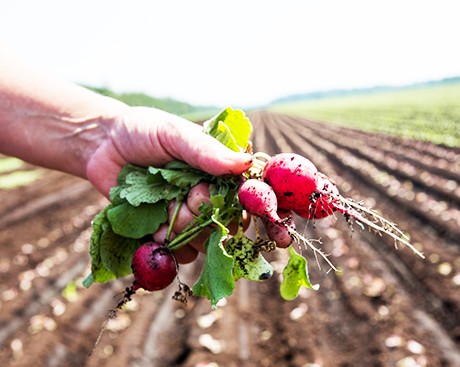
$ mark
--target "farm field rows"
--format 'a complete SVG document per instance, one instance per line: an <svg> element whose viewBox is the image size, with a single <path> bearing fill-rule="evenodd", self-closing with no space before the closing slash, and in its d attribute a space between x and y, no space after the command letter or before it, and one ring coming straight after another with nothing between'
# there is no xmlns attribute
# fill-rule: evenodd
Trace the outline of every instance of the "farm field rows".
<svg viewBox="0 0 460 367"><path fill-rule="evenodd" d="M315 99L271 105L270 110L322 121L332 122L342 126L359 128L365 130L380 132L452 146L460 147L460 83L446 83L438 86L402 89L397 91L392 91L340 96L321 99Z"/></svg>
<svg viewBox="0 0 460 367"><path fill-rule="evenodd" d="M56 172L47 172L32 185L0 192L0 252L0 366L185 366L189 367L246 366L326 367L347 366L460 366L460 183L460 149L324 124L282 114L260 111L249 115L255 129L253 141L255 150L269 153L296 152L310 158L319 169L334 179L344 196L360 200L380 211L410 233L412 242L427 256L424 261L405 248L396 249L390 239L348 225L342 216L312 223L298 220L297 228L310 238L321 239L323 248L340 272L336 274L329 272L323 262L319 268L313 255L306 250L312 283L321 284L318 291L304 290L295 301L285 302L279 295L279 272L288 257L286 251L280 250L267 254L278 273L264 283L238 281L235 293L214 312L206 299L192 299L186 306L171 300L175 285L153 294L139 292L116 319L110 321L97 347L89 356L107 314L131 279L95 285L88 289L81 288L81 280L89 271L88 249L90 220L107 203L87 182ZM191 284L197 279L201 260L180 268L181 281Z"/></svg>

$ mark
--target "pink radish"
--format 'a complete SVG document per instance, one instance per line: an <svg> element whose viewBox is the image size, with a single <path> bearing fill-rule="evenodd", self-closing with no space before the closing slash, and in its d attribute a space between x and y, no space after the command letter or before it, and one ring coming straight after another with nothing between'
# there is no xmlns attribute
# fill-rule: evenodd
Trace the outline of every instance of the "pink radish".
<svg viewBox="0 0 460 367"><path fill-rule="evenodd" d="M310 200L311 202L308 208L299 209L294 212L305 219L321 219L333 214L336 210L341 211L340 194L335 184L332 183L328 177L318 172L317 179L317 190L311 195Z"/></svg>
<svg viewBox="0 0 460 367"><path fill-rule="evenodd" d="M239 186L238 195L240 203L246 211L251 214L275 223L280 221L277 211L278 207L277 202L277 198L272 188L265 182L255 179L248 179Z"/></svg>
<svg viewBox="0 0 460 367"><path fill-rule="evenodd" d="M277 247L284 248L288 247L293 241L293 237L290 233L287 227L288 226L295 230L296 227L292 217L292 212L290 211L278 210L277 214L281 219L282 223L275 223L264 219L263 221L264 225L268 238L276 243Z"/></svg>
<svg viewBox="0 0 460 367"><path fill-rule="evenodd" d="M304 210L309 207L311 203L310 198L312 194L317 188L317 175L318 171L311 161L306 158L294 153L282 153L274 156L266 162L262 175L262 179L273 188L277 198L279 208L287 210Z"/></svg>

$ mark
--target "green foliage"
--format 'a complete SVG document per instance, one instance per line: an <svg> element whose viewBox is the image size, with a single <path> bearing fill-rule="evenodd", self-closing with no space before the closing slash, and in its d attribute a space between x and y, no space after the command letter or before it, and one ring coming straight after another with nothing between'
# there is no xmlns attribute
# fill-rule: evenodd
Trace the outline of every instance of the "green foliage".
<svg viewBox="0 0 460 367"><path fill-rule="evenodd" d="M286 300L292 300L296 298L298 294L301 287L304 286L311 289L316 290L318 289L318 286L311 284L308 273L307 266L307 260L301 255L296 252L291 245L289 248L289 253L290 257L288 262L283 271L283 278L282 282L280 286L280 293L282 297Z"/></svg>
<svg viewBox="0 0 460 367"><path fill-rule="evenodd" d="M252 126L249 120L242 111L232 109L229 107L222 112L205 122L203 126L203 131L216 139L229 148L235 151L245 151L248 145L249 139L252 132Z"/></svg>
<svg viewBox="0 0 460 367"><path fill-rule="evenodd" d="M460 147L460 83L446 83L442 85L416 89L409 89L391 92L346 96L302 101L271 106L271 110L344 126L379 132L456 147Z"/></svg>
<svg viewBox="0 0 460 367"><path fill-rule="evenodd" d="M202 272L198 280L192 288L194 294L200 296L208 298L211 302L211 305L214 309L220 299L230 296L233 292L235 285L232 273L234 259L224 250L223 242L226 238L228 234L227 228L220 223L218 219L214 219L214 223L218 226L211 234L205 245L206 249L206 257Z"/></svg>
<svg viewBox="0 0 460 367"><path fill-rule="evenodd" d="M164 245L173 251L187 244L205 228L213 230L205 243L206 256L200 276L192 288L194 294L208 298L213 308L217 306L219 300L232 294L237 280L243 278L255 281L265 280L272 276L273 269L260 252L268 249L260 243L255 243L244 234L242 215L243 211L238 199L238 188L242 180L240 176L222 177L215 177L194 168L184 162L174 161L161 168L126 165L119 174L117 181L118 186L110 190L110 204L95 217L92 223L93 230L90 243L91 272L82 283L87 287L96 282L105 282L130 274L132 258L141 241L148 235L155 232L161 224L167 221L166 208L170 200L175 199L180 206L190 189L201 181L209 182L210 203L202 203L199 214L175 237ZM228 108L204 124L204 131L230 148L242 152L247 148L252 128L251 123L241 111ZM302 285L313 288L308 279L306 260L291 248L291 256L283 274L285 278L281 287L281 294L287 299L294 299ZM229 239L229 225L238 222L238 233ZM169 224L170 231L174 225L174 218Z"/></svg>
<svg viewBox="0 0 460 367"><path fill-rule="evenodd" d="M140 244L140 240L145 236L154 233L162 223L166 223L167 217L166 208L169 200L182 197L200 180L208 178L208 175L181 162L173 162L162 169L137 167L133 165L126 165L118 176L118 186L112 189L110 193L111 203L95 217L92 223L93 230L90 243L91 273L82 283L88 288L93 282L105 282L131 273L131 266L132 256Z"/></svg>
<svg viewBox="0 0 460 367"><path fill-rule="evenodd" d="M273 268L262 255L261 253L260 247L256 245L253 241L245 236L242 228L241 227L237 234L228 240L225 247L227 251L234 259L233 276L236 281L241 278L245 278L252 281L260 281L265 280L271 277L273 273Z"/></svg>
<svg viewBox="0 0 460 367"><path fill-rule="evenodd" d="M114 98L123 102L131 106L138 106L153 107L181 116L187 116L193 117L195 113L198 116L205 116L209 115L209 111L216 111L218 108L207 106L196 106L170 98L156 98L143 93L117 93L107 88L94 87L84 86L87 88L100 94ZM204 112L204 115L199 114Z"/></svg>
<svg viewBox="0 0 460 367"><path fill-rule="evenodd" d="M100 247L102 237L105 230L110 225L107 218L107 211L112 207L109 204L105 209L96 215L92 222L92 234L90 240L90 251L89 251L91 258L91 274L87 276L83 282L84 287L88 287L95 282L105 282L116 278L114 274L104 266L101 258Z"/></svg>
<svg viewBox="0 0 460 367"><path fill-rule="evenodd" d="M111 225L113 232L118 235L130 238L139 239L150 233L155 233L161 224L165 222L167 218L167 214L166 210L167 204L167 200L162 200L153 204L147 203L142 203L137 206L133 206L127 202L118 205L108 210L107 217Z"/></svg>

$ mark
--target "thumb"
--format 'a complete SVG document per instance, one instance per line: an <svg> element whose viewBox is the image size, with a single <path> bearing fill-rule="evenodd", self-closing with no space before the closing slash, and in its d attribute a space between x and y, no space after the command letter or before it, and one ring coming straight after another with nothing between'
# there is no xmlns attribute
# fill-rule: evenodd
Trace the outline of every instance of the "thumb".
<svg viewBox="0 0 460 367"><path fill-rule="evenodd" d="M249 153L236 152L230 149L214 138L204 133L201 126L186 120L177 121L173 124L168 126L169 130L167 134L159 134L163 139L162 145L168 148L169 154L176 158L184 161L194 167L216 176L231 174L232 175L238 175L250 168L252 161L252 157Z"/></svg>
<svg viewBox="0 0 460 367"><path fill-rule="evenodd" d="M199 143L195 143L191 148L194 149L191 153L184 145L184 155L181 156L187 163L208 173L216 176L225 175L237 175L242 173L250 168L252 161L252 157L250 154L232 151L217 140L206 134L202 133Z"/></svg>

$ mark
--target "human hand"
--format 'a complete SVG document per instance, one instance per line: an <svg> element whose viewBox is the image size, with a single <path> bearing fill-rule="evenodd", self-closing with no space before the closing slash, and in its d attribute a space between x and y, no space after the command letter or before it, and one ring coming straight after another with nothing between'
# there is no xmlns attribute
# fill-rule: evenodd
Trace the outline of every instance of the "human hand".
<svg viewBox="0 0 460 367"><path fill-rule="evenodd" d="M87 179L102 193L108 197L109 189L117 184L116 179L123 166L130 163L142 166L153 166L160 167L173 160L182 160L193 166L216 176L228 174L237 175L247 170L251 164L251 158L249 154L233 152L216 140L202 132L201 126L171 114L156 109L143 107L127 107L114 116L104 127L106 133L99 146L89 158L87 166ZM198 212L201 202L209 200L209 192L205 184L200 184L192 190L187 200L181 208L174 225L172 236L186 227ZM197 256L199 251L204 252L203 244L206 238L206 233L204 232L187 245L174 252L179 263L187 263L193 261ZM154 235L154 239L160 242L164 242L168 225L164 224ZM170 219L174 210L174 202L171 202L168 209Z"/></svg>
<svg viewBox="0 0 460 367"><path fill-rule="evenodd" d="M109 198L109 189L117 185L117 177L123 166L129 163L141 166L153 166L160 167L173 160L182 160L193 166L216 176L227 174L237 175L248 169L251 164L251 155L233 152L213 138L203 133L200 126L181 118L154 108L140 107L131 107L112 98L102 96L87 89L52 77L23 63L8 51L0 47L0 68L3 72L0 81L0 153L14 156L36 165L64 172L87 179L104 195Z"/></svg>

